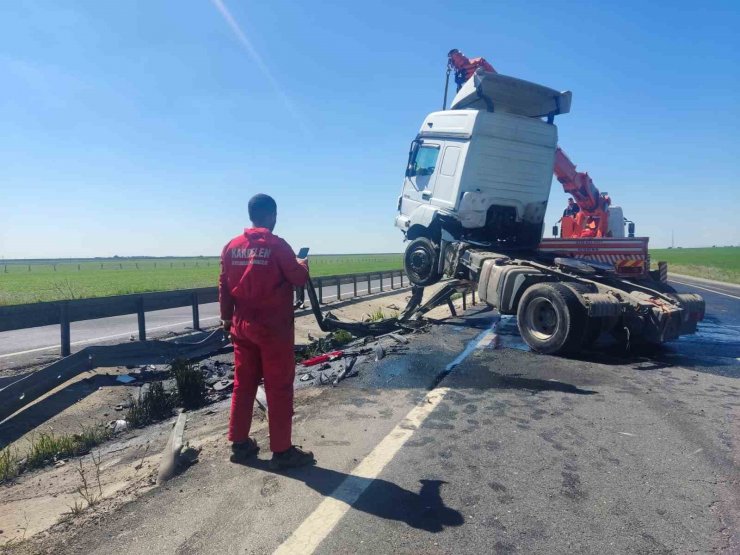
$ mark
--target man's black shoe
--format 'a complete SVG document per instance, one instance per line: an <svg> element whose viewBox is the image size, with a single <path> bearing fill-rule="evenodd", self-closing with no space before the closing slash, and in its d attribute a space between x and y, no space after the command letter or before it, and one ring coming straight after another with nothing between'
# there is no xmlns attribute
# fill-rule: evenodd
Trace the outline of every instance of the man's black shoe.
<svg viewBox="0 0 740 555"><path fill-rule="evenodd" d="M259 451L259 447L254 439L250 438L244 442L234 443L232 445L232 453L230 458L231 462L236 462L234 463L242 462L256 455Z"/></svg>
<svg viewBox="0 0 740 555"><path fill-rule="evenodd" d="M281 453L274 453L270 462L270 469L277 470L300 467L313 464L316 462L312 452L303 450L298 446L293 445L287 450Z"/></svg>

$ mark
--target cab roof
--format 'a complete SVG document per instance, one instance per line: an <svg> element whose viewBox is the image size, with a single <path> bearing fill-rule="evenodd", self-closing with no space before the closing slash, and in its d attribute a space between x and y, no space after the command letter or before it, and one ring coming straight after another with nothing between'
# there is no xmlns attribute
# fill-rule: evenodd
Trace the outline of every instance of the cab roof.
<svg viewBox="0 0 740 555"><path fill-rule="evenodd" d="M510 113L530 117L549 117L550 119L556 115L569 113L573 94L569 91L560 92L538 84L501 74L484 72L479 68L476 72L462 87L453 100L450 109L454 110L471 109Z"/></svg>

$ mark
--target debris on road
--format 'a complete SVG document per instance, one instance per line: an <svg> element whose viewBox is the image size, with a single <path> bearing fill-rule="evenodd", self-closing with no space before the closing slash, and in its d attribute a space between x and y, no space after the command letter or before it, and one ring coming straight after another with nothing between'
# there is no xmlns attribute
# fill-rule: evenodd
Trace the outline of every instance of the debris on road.
<svg viewBox="0 0 740 555"><path fill-rule="evenodd" d="M357 359L357 357L351 357L345 362L344 367L333 381L333 386L336 386L342 379L346 378L354 366Z"/></svg>
<svg viewBox="0 0 740 555"><path fill-rule="evenodd" d="M109 426L114 434L120 432L127 430L129 426L128 422L124 419L120 419L109 422Z"/></svg>

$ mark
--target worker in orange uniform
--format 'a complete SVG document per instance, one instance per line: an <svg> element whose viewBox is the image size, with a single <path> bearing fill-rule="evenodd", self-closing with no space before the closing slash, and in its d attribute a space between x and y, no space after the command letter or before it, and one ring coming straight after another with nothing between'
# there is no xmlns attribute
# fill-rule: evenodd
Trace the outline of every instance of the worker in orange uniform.
<svg viewBox="0 0 740 555"><path fill-rule="evenodd" d="M231 334L235 357L235 373L228 436L232 444L231 461L240 462L256 454L259 448L255 440L249 437L254 401L259 383L263 378L269 412L268 417L272 468L279 469L308 465L316 462L312 454L291 443L295 373L293 287L305 285L309 277L307 261L297 259L287 242L272 233L276 223L277 209L275 201L267 195L259 194L250 199L248 209L253 226L229 242L222 251L219 296L221 317L224 331Z"/></svg>
<svg viewBox="0 0 740 555"><path fill-rule="evenodd" d="M479 67L488 72L497 73L494 69L485 59L481 57L469 59L457 49L451 49L448 54L448 63L449 67L455 70L455 80L458 92L462 86L475 72Z"/></svg>
<svg viewBox="0 0 740 555"><path fill-rule="evenodd" d="M583 238L595 238L600 236L598 229L598 222L596 218L589 216L587 222L585 229L581 230L580 237Z"/></svg>

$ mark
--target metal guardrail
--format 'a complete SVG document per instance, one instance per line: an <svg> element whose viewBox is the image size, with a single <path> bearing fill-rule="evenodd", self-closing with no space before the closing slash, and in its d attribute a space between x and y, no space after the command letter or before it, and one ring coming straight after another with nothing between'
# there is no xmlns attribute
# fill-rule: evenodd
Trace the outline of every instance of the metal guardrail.
<svg viewBox="0 0 740 555"><path fill-rule="evenodd" d="M61 356L68 356L71 352L70 322L80 321L133 314L137 314L139 340L146 340L146 312L192 306L193 330L200 330L199 304L218 302L218 287L203 288L81 299L4 306L0 306L0 332L52 325L60 325ZM315 277L311 279L318 293L319 304L324 304L324 289L336 290L336 300L361 296L361 293L367 294L400 288L408 285L408 280L401 270ZM353 284L352 293L342 294L341 287L348 284ZM373 288L372 284L375 279L379 282L379 287Z"/></svg>

